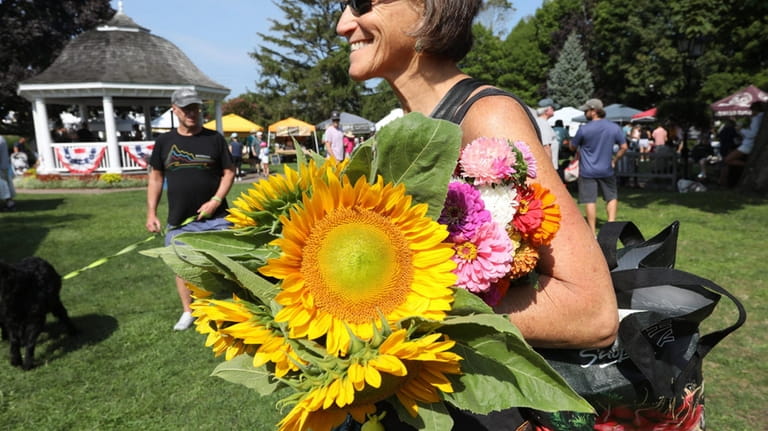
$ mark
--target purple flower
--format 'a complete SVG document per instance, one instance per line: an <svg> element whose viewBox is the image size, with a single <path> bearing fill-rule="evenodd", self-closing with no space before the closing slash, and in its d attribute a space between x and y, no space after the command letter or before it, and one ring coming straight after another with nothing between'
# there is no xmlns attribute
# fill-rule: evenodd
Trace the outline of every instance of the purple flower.
<svg viewBox="0 0 768 431"><path fill-rule="evenodd" d="M468 238L472 238L480 225L491 221L491 214L485 207L479 191L469 184L459 181L449 182L448 192L443 210L439 219L439 223L446 225L450 234L450 240L452 241L457 237Z"/></svg>

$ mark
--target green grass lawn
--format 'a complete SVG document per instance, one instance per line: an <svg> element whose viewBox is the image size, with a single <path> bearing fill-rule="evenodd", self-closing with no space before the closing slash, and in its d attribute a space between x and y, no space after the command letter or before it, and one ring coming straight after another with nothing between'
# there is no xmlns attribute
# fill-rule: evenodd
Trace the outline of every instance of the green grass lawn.
<svg viewBox="0 0 768 431"><path fill-rule="evenodd" d="M209 376L220 359L203 345L205 337L193 331L175 332L171 328L181 311L170 271L159 261L131 252L63 283L62 300L82 333L73 338L65 337L51 318L39 342L36 358L39 366L28 373L8 365L7 342L0 343L0 430L71 430L138 429L146 430L219 429L270 430L281 416L272 408L279 396L265 399L246 389ZM768 201L725 191L685 194L625 189L621 191L619 218L633 220L648 237L676 219L681 222L677 267L714 280L741 298L750 313L747 324L715 349L705 360L708 427L712 430L768 430L764 399L768 399L768 367L763 359L768 353L767 319L768 293L763 268L766 254L761 244L768 234ZM28 255L37 255L51 261L63 275L148 236L144 228L145 194L139 190L97 194L19 194L17 212L0 214L0 258L11 262ZM723 302L706 326L712 329L735 320L734 309ZM230 194L230 200L248 186L238 183ZM160 238L143 247L162 245Z"/></svg>

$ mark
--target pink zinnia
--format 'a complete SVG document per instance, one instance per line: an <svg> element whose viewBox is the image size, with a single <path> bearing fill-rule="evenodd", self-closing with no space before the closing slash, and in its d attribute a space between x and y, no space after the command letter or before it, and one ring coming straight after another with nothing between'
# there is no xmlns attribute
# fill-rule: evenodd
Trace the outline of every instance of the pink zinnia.
<svg viewBox="0 0 768 431"><path fill-rule="evenodd" d="M528 178L536 178L537 172L537 165L536 160L527 144L521 141L518 141L514 143L515 148L522 153L522 159L518 161L518 165L516 165L516 172L525 173ZM518 178L521 183L525 182L525 178ZM524 162L525 166L521 166Z"/></svg>
<svg viewBox="0 0 768 431"><path fill-rule="evenodd" d="M454 245L455 254L453 260L458 264L455 272L458 277L457 286L461 287L474 293L486 292L492 283L497 281L511 270L510 262L512 257L512 244L505 230L495 223L491 222L480 226L475 236L465 242L458 243Z"/></svg>
<svg viewBox="0 0 768 431"><path fill-rule="evenodd" d="M499 184L504 180L515 173L516 154L506 139L481 137L474 140L463 150L459 161L462 171L462 178L472 178L475 185L494 184Z"/></svg>
<svg viewBox="0 0 768 431"><path fill-rule="evenodd" d="M479 191L469 184L459 181L454 181L449 184L445 205L442 211L438 222L447 226L449 232L451 241L455 241L457 237L466 238L470 238L474 236L479 226L483 224L491 221L491 213L485 209L484 202Z"/></svg>

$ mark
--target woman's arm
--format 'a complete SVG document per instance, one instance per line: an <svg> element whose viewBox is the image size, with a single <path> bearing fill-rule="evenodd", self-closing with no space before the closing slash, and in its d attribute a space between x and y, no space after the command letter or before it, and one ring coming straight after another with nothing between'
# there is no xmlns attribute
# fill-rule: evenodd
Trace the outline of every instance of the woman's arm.
<svg viewBox="0 0 768 431"><path fill-rule="evenodd" d="M570 348L599 347L610 345L615 338L618 326L617 306L609 271L602 252L573 199L554 170L523 107L512 99L504 96L491 96L479 100L470 109L461 126L464 134L463 146L478 137L501 137L528 143L537 161L537 181L555 195L562 214L561 225L551 244L540 249L539 274L539 289L529 286L514 286L495 309L501 313L508 313L512 322L519 328L528 342L534 346Z"/></svg>

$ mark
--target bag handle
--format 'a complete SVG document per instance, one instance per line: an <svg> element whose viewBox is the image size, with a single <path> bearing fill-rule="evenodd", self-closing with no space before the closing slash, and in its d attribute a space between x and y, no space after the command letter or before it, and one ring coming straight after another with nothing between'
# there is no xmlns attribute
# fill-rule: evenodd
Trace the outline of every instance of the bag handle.
<svg viewBox="0 0 768 431"><path fill-rule="evenodd" d="M609 222L602 226L598 235L598 243L603 253L610 270L620 270L641 267L665 267L670 268L674 267L678 232L679 232L679 221L675 221L652 238L645 240L636 225L631 222ZM625 247L621 249L617 248L619 240Z"/></svg>
<svg viewBox="0 0 768 431"><path fill-rule="evenodd" d="M722 329L714 331L700 337L696 349L691 355L690 359L681 366L671 365L662 369L657 364L653 366L655 347L649 339L640 335L647 325L642 319L643 313L627 316L622 322L620 333L636 334L625 344L625 348L635 364L653 386L655 392L669 398L684 393L685 386L693 375L700 372L698 367L703 359L718 343L745 323L746 319L746 311L742 303L728 291L710 280L680 270L668 268L639 268L612 272L611 276L618 293L651 286L680 286L710 296L713 300L712 304L700 308L687 315L691 316L695 313L710 313L721 296L727 297L736 307L739 313L736 322Z"/></svg>

